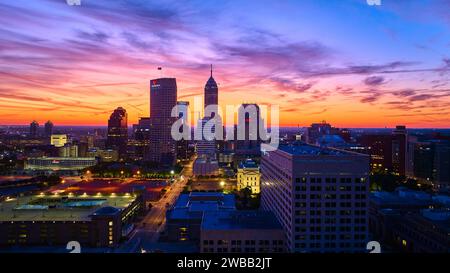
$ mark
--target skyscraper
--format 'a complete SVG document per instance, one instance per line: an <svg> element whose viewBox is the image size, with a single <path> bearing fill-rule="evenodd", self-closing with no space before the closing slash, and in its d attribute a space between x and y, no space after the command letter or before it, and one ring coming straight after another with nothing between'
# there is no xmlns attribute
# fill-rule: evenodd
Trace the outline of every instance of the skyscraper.
<svg viewBox="0 0 450 273"><path fill-rule="evenodd" d="M212 71L212 66L211 64L210 77L207 82L204 89L204 104L205 110L207 106L216 106L211 117L214 117L216 113L217 115L218 95L218 86L212 75L213 69Z"/></svg>
<svg viewBox="0 0 450 273"><path fill-rule="evenodd" d="M50 120L45 123L45 135L46 137L50 137L53 133L53 129L54 125L53 124Z"/></svg>
<svg viewBox="0 0 450 273"><path fill-rule="evenodd" d="M211 135L212 139L205 135L205 131L214 134L218 133L217 129L222 126L220 116L218 116L218 86L212 75L212 64L210 77L205 85L204 92L204 100L205 114L203 118L198 121L196 130L202 130L201 134L202 139L197 141L196 148L198 157L193 166L194 174L199 174L203 175L216 173L218 169L218 163L216 159L217 149L217 144L215 137ZM215 119L214 123L211 119Z"/></svg>
<svg viewBox="0 0 450 273"><path fill-rule="evenodd" d="M108 122L107 147L113 149L117 149L122 158L126 153L127 144L128 138L127 115L126 111L123 107L119 107L114 110L109 119Z"/></svg>
<svg viewBox="0 0 450 273"><path fill-rule="evenodd" d="M314 146L302 143L296 143L289 145L280 145L278 149L263 154L261 162L261 205L263 209L273 211L284 228L288 249L292 252L364 252L368 238L368 224L369 156L351 152Z"/></svg>
<svg viewBox="0 0 450 273"><path fill-rule="evenodd" d="M37 121L33 120L30 124L30 132L29 136L32 138L36 138L38 136L39 124Z"/></svg>
<svg viewBox="0 0 450 273"><path fill-rule="evenodd" d="M366 147L371 157L371 161L372 169L374 170L378 169L392 172L398 175L405 175L407 168L407 160L408 148L407 141L408 137L406 127L400 125L395 128L391 134L369 134L361 136L361 144Z"/></svg>
<svg viewBox="0 0 450 273"><path fill-rule="evenodd" d="M148 153L149 146L150 140L150 118L148 117L143 117L139 118L138 124L133 124L133 137L134 141L132 142L134 149L134 154L137 158L142 159L143 159L145 154Z"/></svg>
<svg viewBox="0 0 450 273"><path fill-rule="evenodd" d="M450 190L450 141L446 140L442 140L435 143L435 147L434 168L434 180L437 188L441 190Z"/></svg>
<svg viewBox="0 0 450 273"><path fill-rule="evenodd" d="M263 126L263 122L261 118L260 109L258 105L254 103L251 104L247 103L243 103L239 109L238 114L238 128L241 127L245 130L244 139L240 139L236 138L236 152L237 155L252 156L258 156L260 152L261 139L259 131L259 127ZM238 135L237 130L234 135L237 137Z"/></svg>
<svg viewBox="0 0 450 273"><path fill-rule="evenodd" d="M221 126L221 124L214 124L208 123L212 118L216 117L218 110L218 87L216 82L213 77L212 72L212 64L210 77L206 83L204 90L204 106L206 111L207 107L212 107L211 115L207 115L205 111L205 117L198 121L198 128L200 128L205 132L209 132L216 133L216 127ZM201 140L197 142L197 154L201 157L216 158L216 139L208 139L203 136Z"/></svg>
<svg viewBox="0 0 450 273"><path fill-rule="evenodd" d="M177 159L181 160L185 160L189 159L189 151L188 147L189 143L187 139L181 139L176 142L176 149ZM186 123L190 122L189 121L189 115L188 111L189 107L189 102L185 101L179 101L177 102L178 114L178 118L183 118L183 120L186 120ZM190 124L185 124L189 126L190 126ZM183 123L184 126L184 121Z"/></svg>
<svg viewBox="0 0 450 273"><path fill-rule="evenodd" d="M150 81L150 140L149 153L144 157L148 160L166 165L171 165L175 162L176 156L176 147L175 140L172 138L171 131L172 124L176 121L176 117L171 116L172 109L177 105L177 86L175 78L159 78Z"/></svg>

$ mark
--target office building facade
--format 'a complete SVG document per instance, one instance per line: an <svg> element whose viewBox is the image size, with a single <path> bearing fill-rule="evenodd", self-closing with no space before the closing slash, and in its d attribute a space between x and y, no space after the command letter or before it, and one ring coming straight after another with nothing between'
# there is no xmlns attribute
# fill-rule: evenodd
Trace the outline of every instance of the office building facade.
<svg viewBox="0 0 450 273"><path fill-rule="evenodd" d="M290 145L280 145L278 150L264 153L261 162L261 198L262 208L273 212L282 225L285 232L288 252L364 252L368 238L368 217L367 213L369 182L369 157L366 155L309 145L302 143L295 143Z"/></svg>
<svg viewBox="0 0 450 273"><path fill-rule="evenodd" d="M170 165L174 164L176 157L176 144L174 139L172 138L171 131L172 124L176 121L176 117L171 117L172 109L177 105L177 86L175 78L158 78L150 81L150 135L149 152L145 155L145 159L166 165Z"/></svg>
<svg viewBox="0 0 450 273"><path fill-rule="evenodd" d="M106 146L111 149L115 149L118 150L120 156L123 157L126 155L126 151L128 138L128 129L127 120L128 116L126 111L123 107L119 107L114 110L110 117L108 121L108 129Z"/></svg>

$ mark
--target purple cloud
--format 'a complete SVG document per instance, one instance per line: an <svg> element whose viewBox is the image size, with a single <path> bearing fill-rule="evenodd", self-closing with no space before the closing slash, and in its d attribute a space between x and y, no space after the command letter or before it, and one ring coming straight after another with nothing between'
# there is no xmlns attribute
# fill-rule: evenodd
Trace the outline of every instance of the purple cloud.
<svg viewBox="0 0 450 273"><path fill-rule="evenodd" d="M385 81L384 77L378 76L369 76L371 77L367 77L364 81L365 84L369 86L377 86L382 84L386 82Z"/></svg>

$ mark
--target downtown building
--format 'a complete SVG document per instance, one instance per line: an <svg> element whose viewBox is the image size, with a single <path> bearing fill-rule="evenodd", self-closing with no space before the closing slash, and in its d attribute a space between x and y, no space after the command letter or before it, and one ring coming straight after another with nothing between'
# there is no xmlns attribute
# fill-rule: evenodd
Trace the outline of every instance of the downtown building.
<svg viewBox="0 0 450 273"><path fill-rule="evenodd" d="M408 166L407 162L408 160L408 134L405 126L399 125L393 130L391 134L371 134L363 135L360 141L363 146L367 149L367 153L371 156L371 167L374 171L378 170L391 172L395 174L403 176L407 174Z"/></svg>
<svg viewBox="0 0 450 273"><path fill-rule="evenodd" d="M111 149L117 149L121 158L126 155L127 145L128 140L127 113L125 109L121 107L114 110L110 117L108 121L108 126L107 141L106 146Z"/></svg>
<svg viewBox="0 0 450 273"><path fill-rule="evenodd" d="M205 136L202 132L210 132L216 135L218 126L222 126L220 118L218 115L218 86L212 75L212 65L211 68L211 73L210 77L205 85L204 92L204 101L205 111L208 106L211 111L211 115L206 116L198 121L198 124L196 130L199 130L198 134L201 135L201 140L198 140L196 144L196 150L198 157L194 162L193 169L194 175L218 175L217 147L216 138L211 139ZM213 123L214 118L219 120L217 122Z"/></svg>
<svg viewBox="0 0 450 273"><path fill-rule="evenodd" d="M403 187L399 187L392 192L378 191L370 193L369 210L369 226L370 232L381 244L386 249L396 252L425 253L450 253L450 196L443 194L433 194L423 191L411 190Z"/></svg>
<svg viewBox="0 0 450 273"><path fill-rule="evenodd" d="M145 154L149 150L150 136L150 117L140 117L137 124L133 124L132 130L133 136L133 141L128 142L128 152L132 151L132 153L136 159L143 159Z"/></svg>
<svg viewBox="0 0 450 273"><path fill-rule="evenodd" d="M201 253L266 253L285 252L285 245L283 229L281 225L272 212L268 211L254 210L237 210L235 206L235 196L232 194L226 194L214 192L192 192L188 194L181 194L175 203L166 213L166 234L169 241L174 242L184 241L197 242Z"/></svg>
<svg viewBox="0 0 450 273"><path fill-rule="evenodd" d="M164 165L174 165L176 158L176 141L172 138L171 131L172 124L176 121L176 117L171 117L172 110L177 104L177 86L175 78L159 78L150 81L150 129L149 134L150 140L148 153L145 154L144 158L149 161L160 163Z"/></svg>
<svg viewBox="0 0 450 273"><path fill-rule="evenodd" d="M50 120L46 122L44 128L44 133L46 138L49 138L53 133L54 124L50 121Z"/></svg>
<svg viewBox="0 0 450 273"><path fill-rule="evenodd" d="M290 145L281 145L277 150L264 153L261 160L261 205L264 210L272 211L280 222L284 229L288 251L293 252L364 252L368 240L368 204L370 159L367 155L327 148L323 148L298 142Z"/></svg>
<svg viewBox="0 0 450 273"><path fill-rule="evenodd" d="M260 194L260 176L261 176L259 167L252 159L248 159L243 161L238 165L237 174L237 190L239 191L246 188L250 189L252 194Z"/></svg>
<svg viewBox="0 0 450 273"><path fill-rule="evenodd" d="M29 129L29 137L33 139L38 137L39 135L39 123L37 121L33 120L30 124Z"/></svg>
<svg viewBox="0 0 450 273"><path fill-rule="evenodd" d="M218 115L218 86L212 74L212 65L211 67L211 73L210 77L205 85L204 92L204 105L205 109L208 107L212 108L211 114L210 116L206 116L198 121L198 129L209 132L216 133L216 126L222 126L218 124L211 124L210 120ZM196 147L198 156L208 158L215 159L217 150L216 139L211 139L205 138L202 132L202 140L198 140Z"/></svg>
<svg viewBox="0 0 450 273"><path fill-rule="evenodd" d="M120 195L113 194L108 196L104 195L75 195L71 193L67 195L47 195L42 193L37 195L22 196L15 198L14 202L8 201L0 201L0 248L20 246L64 246L71 241L78 241L82 246L91 247L117 247L137 216L142 214L145 208L143 197L139 195L132 195L128 194Z"/></svg>
<svg viewBox="0 0 450 273"><path fill-rule="evenodd" d="M259 157L260 155L261 140L260 129L265 129L261 127L264 126L264 122L261 117L260 106L254 103L244 103L239 107L238 114L238 125L235 129L235 154L242 159L244 159L247 157ZM243 139L238 137L239 132L239 128L241 128L244 130Z"/></svg>
<svg viewBox="0 0 450 273"><path fill-rule="evenodd" d="M187 139L181 139L177 141L176 142L176 150L177 160L188 160L192 155L189 148L189 140ZM184 126L190 130L189 117L189 102L187 101L177 101L177 109L178 117L179 119L183 119L183 126Z"/></svg>

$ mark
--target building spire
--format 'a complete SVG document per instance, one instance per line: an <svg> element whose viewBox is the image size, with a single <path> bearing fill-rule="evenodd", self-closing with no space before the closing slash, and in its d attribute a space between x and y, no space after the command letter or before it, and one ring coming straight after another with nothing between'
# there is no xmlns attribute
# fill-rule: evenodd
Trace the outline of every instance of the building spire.
<svg viewBox="0 0 450 273"><path fill-rule="evenodd" d="M212 78L213 68L212 63L210 66L211 66L211 76Z"/></svg>

